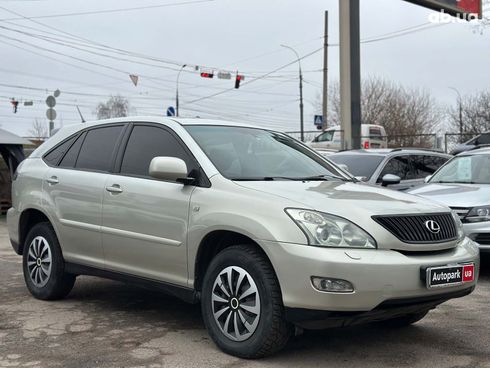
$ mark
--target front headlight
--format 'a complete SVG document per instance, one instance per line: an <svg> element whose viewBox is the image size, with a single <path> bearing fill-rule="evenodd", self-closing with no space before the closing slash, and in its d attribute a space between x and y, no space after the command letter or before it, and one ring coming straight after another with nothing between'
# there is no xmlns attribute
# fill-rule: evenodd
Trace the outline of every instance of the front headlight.
<svg viewBox="0 0 490 368"><path fill-rule="evenodd" d="M375 240L365 231L353 223L343 218L336 216L311 210L295 209L285 209L286 212L303 231L307 237L309 244L317 246L344 248L368 248L373 249L377 247Z"/></svg>
<svg viewBox="0 0 490 368"><path fill-rule="evenodd" d="M469 212L465 218L465 221L472 223L490 221L490 206L481 206L479 207L475 207Z"/></svg>
<svg viewBox="0 0 490 368"><path fill-rule="evenodd" d="M451 211L455 222L458 236L458 242L462 241L465 237L465 235L463 225L459 216L455 211Z"/></svg>

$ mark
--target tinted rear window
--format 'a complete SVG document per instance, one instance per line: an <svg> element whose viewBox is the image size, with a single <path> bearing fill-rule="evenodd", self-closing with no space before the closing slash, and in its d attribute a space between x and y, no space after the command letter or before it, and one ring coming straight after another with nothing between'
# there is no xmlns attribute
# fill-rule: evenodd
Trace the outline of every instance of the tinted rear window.
<svg viewBox="0 0 490 368"><path fill-rule="evenodd" d="M54 166L58 164L59 160L64 156L67 151L71 146L77 137L75 136L73 137L72 137L60 144L49 152L48 154L44 156L44 161L50 165Z"/></svg>
<svg viewBox="0 0 490 368"><path fill-rule="evenodd" d="M347 166L350 173L355 176L360 177L365 177L369 179L374 173L379 165L380 165L384 158L383 156L365 155L339 154L335 154L328 157L331 160L338 164L343 164Z"/></svg>
<svg viewBox="0 0 490 368"><path fill-rule="evenodd" d="M83 169L101 171L109 171L111 166L113 155L115 151L115 147L124 126L112 126L110 127L96 128L88 132L80 151L76 164L76 168Z"/></svg>

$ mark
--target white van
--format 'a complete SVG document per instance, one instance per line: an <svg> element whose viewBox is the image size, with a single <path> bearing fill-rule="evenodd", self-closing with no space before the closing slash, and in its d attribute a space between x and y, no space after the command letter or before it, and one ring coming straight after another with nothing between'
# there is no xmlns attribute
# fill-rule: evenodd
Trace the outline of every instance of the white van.
<svg viewBox="0 0 490 368"><path fill-rule="evenodd" d="M378 148L387 148L387 137L385 129L382 126L369 124L362 124L361 129L361 147L365 149ZM309 143L310 147L317 149L334 149L339 150L343 149L342 144L342 137L343 133L340 126L336 126L326 129L323 133L316 137L315 137L313 141Z"/></svg>

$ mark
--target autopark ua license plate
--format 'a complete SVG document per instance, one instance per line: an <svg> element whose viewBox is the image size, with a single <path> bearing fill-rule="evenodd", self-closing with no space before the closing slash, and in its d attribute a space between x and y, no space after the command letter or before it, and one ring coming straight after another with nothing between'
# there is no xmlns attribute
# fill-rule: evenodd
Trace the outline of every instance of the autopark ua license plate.
<svg viewBox="0 0 490 368"><path fill-rule="evenodd" d="M432 288L445 287L454 286L474 281L475 277L474 272L475 272L475 268L474 264L464 264L466 265L445 266L428 268L426 272L426 276L427 288L431 289Z"/></svg>

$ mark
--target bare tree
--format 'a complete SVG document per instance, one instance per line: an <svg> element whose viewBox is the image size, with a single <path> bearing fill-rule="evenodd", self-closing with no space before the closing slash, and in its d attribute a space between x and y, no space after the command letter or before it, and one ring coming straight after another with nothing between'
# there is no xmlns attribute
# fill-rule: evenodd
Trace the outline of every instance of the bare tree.
<svg viewBox="0 0 490 368"><path fill-rule="evenodd" d="M401 85L379 78L372 77L363 81L361 96L362 123L380 125L384 127L389 137L389 145L394 146L408 146L429 147L433 144L429 136L422 136L423 134L432 133L434 128L440 123L440 111L431 95L423 90L406 88ZM340 88L338 83L334 83L330 88L329 117L329 126L340 125Z"/></svg>
<svg viewBox="0 0 490 368"><path fill-rule="evenodd" d="M129 102L127 99L119 95L111 96L109 100L105 103L99 103L97 107L95 112L98 119L106 119L120 117L124 117L128 116L129 110L130 109Z"/></svg>
<svg viewBox="0 0 490 368"><path fill-rule="evenodd" d="M451 128L456 132L460 132L461 122L462 120L462 128L463 134L480 133L490 130L490 91L482 91L473 95L465 96L456 105L449 108L448 113ZM460 106L462 111L461 118L460 117Z"/></svg>
<svg viewBox="0 0 490 368"><path fill-rule="evenodd" d="M48 137L48 128L46 123L42 121L40 121L36 118L32 125L31 129L29 130L29 134L37 141L41 142L42 141Z"/></svg>

